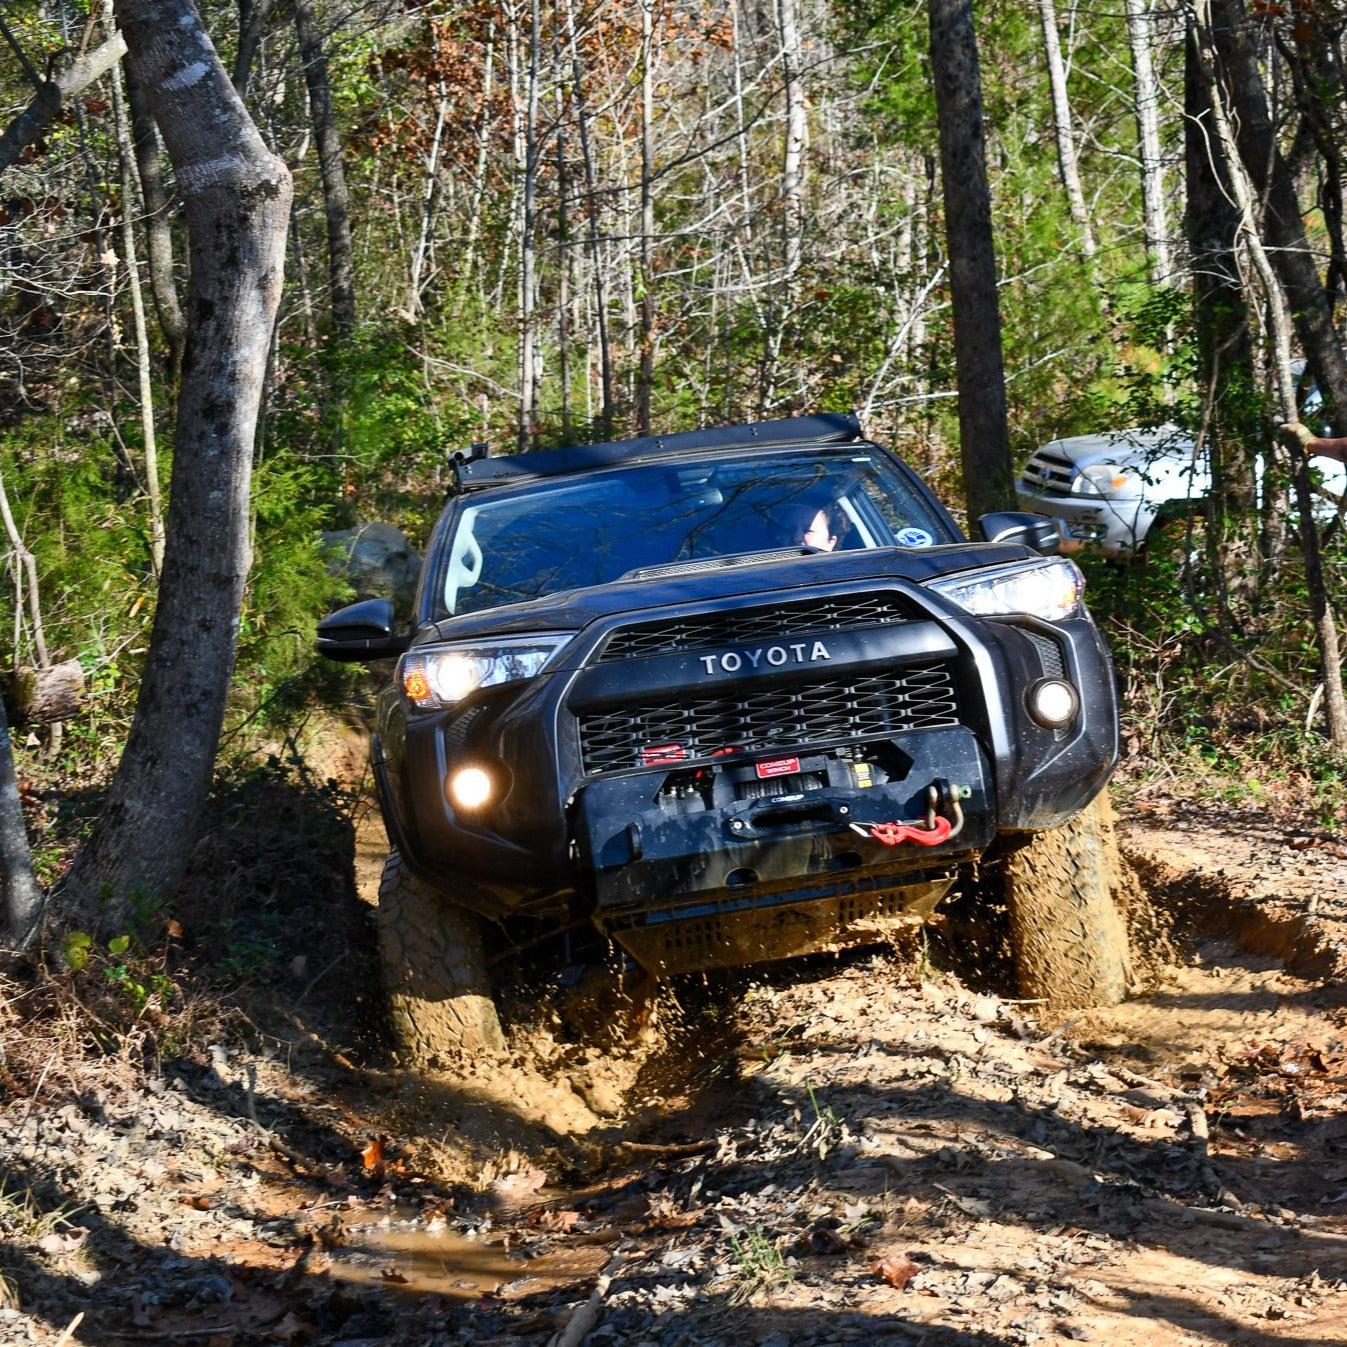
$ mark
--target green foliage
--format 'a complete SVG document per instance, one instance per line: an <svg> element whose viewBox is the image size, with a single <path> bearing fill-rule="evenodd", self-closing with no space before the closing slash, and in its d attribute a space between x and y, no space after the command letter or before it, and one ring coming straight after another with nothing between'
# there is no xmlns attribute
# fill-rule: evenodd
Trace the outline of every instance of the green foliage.
<svg viewBox="0 0 1347 1347"><path fill-rule="evenodd" d="M730 1233L729 1240L736 1262L735 1272L737 1285L731 1297L732 1303L743 1303L759 1292L783 1285L794 1279L794 1271L783 1256L779 1241L767 1235L759 1225L745 1229L742 1234Z"/></svg>
<svg viewBox="0 0 1347 1347"><path fill-rule="evenodd" d="M128 1010L132 1019L139 1019L153 1004L165 1009L178 990L167 972L167 951L163 950L153 954L137 948L132 936L125 933L112 937L101 949L88 932L71 929L62 937L62 953L71 971L77 974L87 970L98 972L107 986Z"/></svg>

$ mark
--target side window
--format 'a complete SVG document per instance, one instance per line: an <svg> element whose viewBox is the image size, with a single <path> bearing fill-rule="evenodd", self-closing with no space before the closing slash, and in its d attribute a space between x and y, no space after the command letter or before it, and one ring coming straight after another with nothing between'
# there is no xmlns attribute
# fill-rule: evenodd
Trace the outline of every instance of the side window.
<svg viewBox="0 0 1347 1347"><path fill-rule="evenodd" d="M882 481L868 474L861 480L857 512L866 516L872 513L880 519L888 536L885 541L909 547L927 547L949 540L946 528L922 500L913 496L902 479L892 476Z"/></svg>

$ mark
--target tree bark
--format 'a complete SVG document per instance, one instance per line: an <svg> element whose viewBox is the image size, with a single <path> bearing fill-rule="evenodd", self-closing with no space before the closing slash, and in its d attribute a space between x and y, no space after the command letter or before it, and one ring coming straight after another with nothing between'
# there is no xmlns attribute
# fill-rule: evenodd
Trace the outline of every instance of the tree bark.
<svg viewBox="0 0 1347 1347"><path fill-rule="evenodd" d="M123 258L127 269L128 287L131 300L142 431L146 494L149 512L149 541L151 564L155 578L163 572L164 528L148 336L135 242L135 231L132 209L135 199L133 154L131 132L119 75L114 75L112 93L121 173Z"/></svg>
<svg viewBox="0 0 1347 1347"><path fill-rule="evenodd" d="M653 12L655 0L641 0L641 48L640 69L641 91L641 145L639 251L640 305L639 368L636 393L637 433L645 435L651 431L655 331L654 266L654 127Z"/></svg>
<svg viewBox="0 0 1347 1347"><path fill-rule="evenodd" d="M289 172L266 148L221 64L191 0L119 0L116 11L136 75L146 91L183 194L190 252L187 342L180 389L164 568L138 703L125 750L93 834L75 860L61 894L62 915L104 929L125 929L135 906L164 901L182 880L207 796L234 663L241 599L249 562L248 529L252 447L274 318L280 295L291 188Z"/></svg>
<svg viewBox="0 0 1347 1347"><path fill-rule="evenodd" d="M599 352L601 400L600 421L601 439L611 438L615 423L613 363L608 325L608 295L601 253L601 210L584 75L571 0L566 0L566 31L570 53L578 135L584 168L586 240L593 280L595 323Z"/></svg>
<svg viewBox="0 0 1347 1347"><path fill-rule="evenodd" d="M1145 241L1153 283L1158 285L1170 282L1172 265L1164 191L1158 114L1159 94L1151 54L1154 39L1152 22L1147 0L1125 0L1129 40L1132 56L1141 176Z"/></svg>
<svg viewBox="0 0 1347 1347"><path fill-rule="evenodd" d="M150 282L160 326L170 350L171 362L175 374L180 370L186 329L174 271L174 259L169 197L161 167L161 143L145 94L128 65L125 69L128 102L131 114L134 149L142 200Z"/></svg>
<svg viewBox="0 0 1347 1347"><path fill-rule="evenodd" d="M1059 170L1073 220L1080 232L1081 252L1087 261L1094 258L1097 247L1081 183L1076 154L1065 67L1062 55L1055 0L1039 0L1040 17L1049 74Z"/></svg>
<svg viewBox="0 0 1347 1347"><path fill-rule="evenodd" d="M970 521L984 513L1014 508L1014 495L990 199L986 173L984 124L979 66L971 0L930 0L930 46L939 130L940 154L951 283L964 493Z"/></svg>
<svg viewBox="0 0 1347 1347"><path fill-rule="evenodd" d="M306 83L323 188L328 251L331 311L334 333L343 338L354 330L356 315L353 248L350 215L350 202L333 105L327 63L316 18L308 0L293 0L294 21Z"/></svg>
<svg viewBox="0 0 1347 1347"><path fill-rule="evenodd" d="M121 32L115 32L91 52L79 58L54 79L42 83L25 109L11 121L0 136L0 176L12 164L26 147L42 136L59 114L69 105L70 101L114 66L126 52L126 44Z"/></svg>
<svg viewBox="0 0 1347 1347"><path fill-rule="evenodd" d="M1253 599L1259 571L1256 543L1258 528L1254 463L1260 428L1254 413L1252 355L1244 293L1235 253L1240 220L1234 208L1219 135L1213 127L1209 74L1205 74L1196 34L1190 26L1185 43L1185 232L1190 257L1200 381L1209 387L1208 440L1213 482L1208 545L1225 590L1235 602Z"/></svg>
<svg viewBox="0 0 1347 1347"><path fill-rule="evenodd" d="M232 78L235 87L241 99L246 99L254 63L274 0L239 0L239 38Z"/></svg>
<svg viewBox="0 0 1347 1347"><path fill-rule="evenodd" d="M1239 155L1263 206L1261 232L1267 243L1270 261L1285 292L1298 339L1334 425L1342 425L1347 417L1347 357L1333 327L1330 305L1306 236L1291 174L1277 144L1243 0L1198 0L1197 11L1208 13L1211 35L1231 96Z"/></svg>
<svg viewBox="0 0 1347 1347"><path fill-rule="evenodd" d="M35 879L13 755L11 738L2 700L0 700L0 891L4 905L4 928L0 936L6 950L22 952L32 944L38 930L44 908L44 896Z"/></svg>
<svg viewBox="0 0 1347 1347"><path fill-rule="evenodd" d="M1295 387L1291 372L1290 325L1275 265L1256 227L1252 174L1243 160L1248 153L1237 142L1238 134L1225 106L1213 72L1205 80L1211 92L1212 120L1225 158L1232 198L1239 211L1242 239L1256 270L1274 336L1276 376L1283 423L1295 422L1297 413ZM1347 693L1344 689L1338 632L1324 573L1318 529L1313 514L1307 461L1302 454L1293 465L1300 535L1311 607L1318 640L1330 738L1339 750L1347 750ZM1194 26L1199 55L1209 71L1214 64L1213 49L1219 45L1213 32L1212 17L1219 0L1196 0ZM1243 110L1236 95L1237 110Z"/></svg>

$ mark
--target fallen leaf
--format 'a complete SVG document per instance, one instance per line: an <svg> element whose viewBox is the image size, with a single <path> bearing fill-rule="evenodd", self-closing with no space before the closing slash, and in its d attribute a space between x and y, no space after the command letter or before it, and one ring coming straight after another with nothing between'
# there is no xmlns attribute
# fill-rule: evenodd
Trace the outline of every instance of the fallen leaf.
<svg viewBox="0 0 1347 1347"><path fill-rule="evenodd" d="M580 1211L565 1209L545 1208L530 1213L526 1222L531 1228L547 1233L571 1233L581 1218Z"/></svg>
<svg viewBox="0 0 1347 1347"><path fill-rule="evenodd" d="M905 1255L889 1255L874 1263L871 1270L880 1278L896 1289L905 1290L911 1281L921 1269L918 1264Z"/></svg>
<svg viewBox="0 0 1347 1347"><path fill-rule="evenodd" d="M379 1136L372 1138L360 1153L364 1168L369 1171L381 1170L385 1162L386 1150L386 1138Z"/></svg>
<svg viewBox="0 0 1347 1347"><path fill-rule="evenodd" d="M270 1328L273 1339L288 1343L309 1332L311 1326L292 1313L287 1313L284 1318Z"/></svg>

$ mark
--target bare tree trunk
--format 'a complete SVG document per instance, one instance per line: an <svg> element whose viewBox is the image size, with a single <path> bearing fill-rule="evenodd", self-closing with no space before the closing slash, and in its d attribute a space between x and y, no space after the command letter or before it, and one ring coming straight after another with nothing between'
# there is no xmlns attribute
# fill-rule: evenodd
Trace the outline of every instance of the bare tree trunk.
<svg viewBox="0 0 1347 1347"><path fill-rule="evenodd" d="M1222 145L1213 124L1209 75L1205 76L1197 36L1190 26L1185 45L1185 232L1190 254L1200 381L1208 385L1207 433L1213 481L1209 525L1209 553L1233 602L1247 609L1254 600L1258 577L1255 453L1261 427L1251 423L1252 358L1244 292L1235 253L1240 218L1232 204Z"/></svg>
<svg viewBox="0 0 1347 1347"><path fill-rule="evenodd" d="M419 230L411 262L407 304L405 312L408 322L414 322L421 311L422 272L429 248L429 242L434 220L434 210L438 194L436 189L443 133L448 111L448 95L441 80L438 89L436 112L436 123L427 165Z"/></svg>
<svg viewBox="0 0 1347 1347"><path fill-rule="evenodd" d="M637 433L648 434L651 429L654 352L655 310L653 262L654 208L653 178L654 164L654 128L653 15L654 0L641 0L641 114L640 241L639 268L641 294L640 308L639 373L637 383Z"/></svg>
<svg viewBox="0 0 1347 1347"><path fill-rule="evenodd" d="M1285 292L1299 341L1335 426L1347 421L1347 357L1333 327L1331 310L1305 231L1292 179L1276 140L1243 0L1195 0L1200 23L1207 28L1219 60L1219 70L1228 82L1240 157L1262 206L1262 234L1268 245L1270 261Z"/></svg>
<svg viewBox="0 0 1347 1347"><path fill-rule="evenodd" d="M188 338L179 401L164 568L138 703L126 748L94 831L75 861L61 892L64 915L104 929L125 928L137 900L165 900L183 877L208 792L234 663L241 599L249 563L248 530L253 438L281 281L291 190L288 170L263 144L189 0L118 0L117 14L137 76L146 90L183 194L190 247Z"/></svg>
<svg viewBox="0 0 1347 1347"><path fill-rule="evenodd" d="M519 229L520 242L518 371L519 391L517 441L521 452L532 447L536 412L536 344L537 248L536 227L539 148L540 9L539 0L530 0L528 59L522 122L517 153L522 171Z"/></svg>
<svg viewBox="0 0 1347 1347"><path fill-rule="evenodd" d="M997 271L992 236L990 195L986 177L985 136L977 46L970 0L929 0L931 59L937 111L953 313L964 493L970 521L987 512L1013 508L1014 495L997 287Z"/></svg>
<svg viewBox="0 0 1347 1347"><path fill-rule="evenodd" d="M1295 388L1291 372L1291 341L1283 291L1257 227L1251 176L1243 162L1235 131L1213 74L1208 75L1213 123L1225 158L1231 194L1239 211L1242 240L1256 269L1269 313L1275 341L1277 383L1284 422L1295 422L1297 415ZM1347 750L1347 695L1344 691L1337 627L1324 576L1318 528L1314 518L1307 459L1301 454L1294 465L1300 536L1313 617L1318 638L1330 738L1339 750ZM1217 41L1212 26L1213 9L1224 0L1195 0L1195 33L1204 66L1212 72ZM1243 109L1236 95L1237 110Z"/></svg>
<svg viewBox="0 0 1347 1347"><path fill-rule="evenodd" d="M149 513L149 544L152 570L156 578L162 573L164 548L164 527L157 447L149 345L136 249L132 206L136 198L133 176L134 162L130 128L119 74L114 72L112 87L114 118L119 151L121 174L123 252L132 307L134 340L138 378L146 488Z"/></svg>
<svg viewBox="0 0 1347 1347"><path fill-rule="evenodd" d="M1081 250L1087 261L1095 256L1097 247L1081 183L1077 161L1065 66L1063 59L1055 0L1038 0L1050 83L1059 170L1073 220L1080 232Z"/></svg>
<svg viewBox="0 0 1347 1347"><path fill-rule="evenodd" d="M1151 54L1155 36L1147 0L1125 0L1129 41L1131 47L1140 156L1145 239L1153 283L1161 284L1170 281L1172 262L1169 241L1158 118L1159 92Z"/></svg>
<svg viewBox="0 0 1347 1347"><path fill-rule="evenodd" d="M344 170L341 144L333 108L327 63L316 18L309 0L293 0L293 15L308 94L324 196L333 328L338 337L348 336L355 327L356 310L353 249L350 218L350 199Z"/></svg>
<svg viewBox="0 0 1347 1347"><path fill-rule="evenodd" d="M601 403L600 421L604 439L611 437L615 423L614 390L611 345L608 324L608 299L600 245L601 236L600 203L584 78L571 0L566 0L566 25L571 61L578 136L580 141L585 180L585 205L587 244L593 275L595 323L599 346Z"/></svg>
<svg viewBox="0 0 1347 1347"><path fill-rule="evenodd" d="M480 231L480 219L487 177L489 140L488 125L493 88L495 40L495 16L489 21L487 41L483 64L484 73L481 111L476 129L477 154L470 200L468 236L464 250L463 273L466 279L472 275L478 238ZM568 8L568 26L572 23Z"/></svg>
<svg viewBox="0 0 1347 1347"><path fill-rule="evenodd" d="M804 214L802 168L807 130L805 96L801 72L801 50L795 0L777 0L777 15L786 109L782 175L784 266L788 281L798 271L803 254Z"/></svg>
<svg viewBox="0 0 1347 1347"><path fill-rule="evenodd" d="M248 88L255 60L274 0L239 0L239 38L232 79L240 98L246 100Z"/></svg>
<svg viewBox="0 0 1347 1347"><path fill-rule="evenodd" d="M115 66L126 52L126 44L121 32L115 32L91 52L77 59L54 79L36 82L36 92L26 108L7 125L0 137L0 176L26 147L45 133L56 118L78 94Z"/></svg>
<svg viewBox="0 0 1347 1347"><path fill-rule="evenodd" d="M168 193L165 187L160 159L161 149L160 140L144 92L136 82L130 67L124 67L136 162L141 191L150 282L161 329L169 348L174 376L180 369L185 338L185 323L174 273L173 247Z"/></svg>
<svg viewBox="0 0 1347 1347"><path fill-rule="evenodd" d="M35 879L13 755L11 736L2 697L0 700L0 895L3 899L3 929L0 938L6 950L22 952L30 947L38 931L44 907L44 896Z"/></svg>

